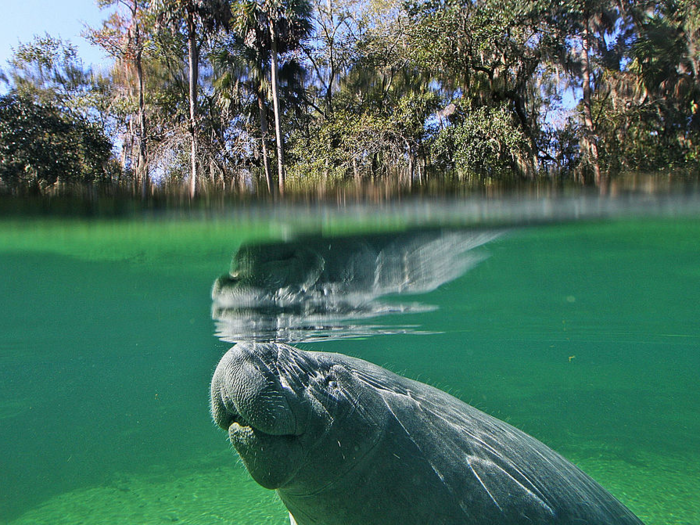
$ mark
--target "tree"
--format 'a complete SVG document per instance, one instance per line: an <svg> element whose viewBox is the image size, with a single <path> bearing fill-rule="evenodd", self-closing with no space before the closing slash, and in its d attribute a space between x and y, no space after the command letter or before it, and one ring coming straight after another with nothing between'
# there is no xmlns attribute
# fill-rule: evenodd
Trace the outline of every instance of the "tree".
<svg viewBox="0 0 700 525"><path fill-rule="evenodd" d="M646 114L645 127L655 138L658 145L659 161L668 167L682 164L692 157L696 166L700 158L700 57L700 9L696 2L683 0L679 1L668 1L657 3L645 3L641 6L636 6L632 3L626 8L640 36L631 46L631 63L629 69L636 74L646 94L641 104Z"/></svg>
<svg viewBox="0 0 700 525"><path fill-rule="evenodd" d="M77 53L77 48L70 43L46 34L42 37L36 36L31 42L20 44L9 61L10 67L6 81L13 92L40 103L51 104L77 112L96 121L103 121L99 97L101 89L100 80L89 68L85 69Z"/></svg>
<svg viewBox="0 0 700 525"><path fill-rule="evenodd" d="M58 181L87 183L106 180L109 176L109 166L111 155L111 144L98 125L90 122L84 117L52 104L39 102L28 96L11 93L0 98L0 178L5 186L16 189L31 188L40 191Z"/></svg>
<svg viewBox="0 0 700 525"><path fill-rule="evenodd" d="M145 198L149 183L146 117L143 58L146 47L144 27L147 23L144 16L144 10L147 6L146 0L96 0L101 8L117 6L124 6L127 10L127 17L118 12L113 13L108 19L104 21L100 29L86 29L86 36L94 44L102 48L119 63L124 64L128 77L132 77L131 72L135 73L136 80L138 108L137 115L138 129L137 133L138 155L136 163L136 177L141 183L142 198ZM126 149L127 144L121 146Z"/></svg>
<svg viewBox="0 0 700 525"><path fill-rule="evenodd" d="M619 16L617 5L609 0L570 0L558 8L554 24L559 24L558 29L567 45L560 49L559 59L573 77L579 79L582 94L581 103L582 124L580 141L583 149L583 162L592 169L596 186L601 183L601 171L596 118L593 113L594 97L604 81L604 71L609 68L618 69L620 57L615 64L616 50L608 48L608 40L614 40L613 35L616 29Z"/></svg>
<svg viewBox="0 0 700 525"><path fill-rule="evenodd" d="M459 124L447 127L440 133L432 146L432 152L436 160L442 167L455 169L459 175L469 177L473 176L486 177L497 179L511 178L518 158L526 154L529 147L528 139L520 128L513 123L513 115L505 104L499 108L494 108L483 106L472 111L459 119Z"/></svg>
<svg viewBox="0 0 700 525"><path fill-rule="evenodd" d="M346 60L342 68L336 69L327 62L331 56L340 56L329 48L333 45L330 38L312 54L317 79L321 77L319 102L314 106L316 118L305 137L297 131L294 152L297 161L296 172L314 172L323 180L352 175L357 182L367 177L395 176L410 187L416 174L422 180L426 154L425 142L430 133L428 119L438 108L439 97L431 88L431 79L415 60L407 43L406 17L398 11L363 31L355 34L357 38L353 60ZM353 19L358 28L372 18L371 11L361 12L353 13ZM333 70L337 77L330 83Z"/></svg>
<svg viewBox="0 0 700 525"><path fill-rule="evenodd" d="M50 147L62 152L63 136L82 144L84 153L66 152L66 162L78 155L83 165L98 165L90 159L95 129L120 144L126 174L133 166L146 191L147 165L173 185L188 183L190 195L202 189L205 173L218 187L229 188L228 181L246 181L248 167L263 169L269 193L284 193L285 187L314 173L319 181L384 177L408 184L448 173L491 178L532 177L552 167L600 183L609 172L631 169L697 168L700 162L700 9L694 0L478 0L102 0L98 4L120 10L88 35L116 60L108 78L84 68L73 45L47 35L21 45L0 78L14 100L5 110L25 138L21 149L7 142L4 147L17 159L4 160L4 180L52 182L51 174L36 163L38 158L61 168L60 180L95 180L104 175L67 166L51 156ZM566 117L550 118L572 92L577 104ZM40 136L39 129L53 130L53 138Z"/></svg>
<svg viewBox="0 0 700 525"><path fill-rule="evenodd" d="M221 28L228 28L231 16L230 8L228 2L224 0L154 0L151 7L156 14L159 22L173 30L184 34L187 42L189 74L189 128L191 136L191 151L190 196L194 197L197 185L197 166L198 154L197 143L199 122L198 121L198 91L201 38Z"/></svg>
<svg viewBox="0 0 700 525"><path fill-rule="evenodd" d="M547 1L528 2L523 0L487 0L482 2L440 0L409 3L411 46L422 67L429 72L448 103L452 102L460 109L453 118L466 117L484 107L500 111L504 108L513 117L504 121L516 128L512 131L527 138L528 148L516 150L511 166L523 176L532 177L538 168L541 97L537 79L547 55L557 44L557 35L551 30L546 14L551 7ZM508 134L508 127L497 126L490 131L500 130Z"/></svg>
<svg viewBox="0 0 700 525"><path fill-rule="evenodd" d="M284 142L282 130L279 88L279 56L299 48L303 39L307 37L310 31L310 7L306 0L243 0L234 7L235 29L242 37L245 44L255 50L258 57L263 61L269 56L270 64L270 81L273 103L278 171L278 191L283 195L285 184L284 153Z"/></svg>
<svg viewBox="0 0 700 525"><path fill-rule="evenodd" d="M309 40L301 46L309 63L307 67L310 71L321 101L314 108L324 116L330 116L333 110L332 97L339 90L342 79L349 72L358 56L357 46L363 35L367 25L368 11L363 9L362 0L314 0L313 5L313 21L315 28L315 38Z"/></svg>
<svg viewBox="0 0 700 525"><path fill-rule="evenodd" d="M6 79L10 91L2 100L0 161L3 181L11 187L32 187L40 190L58 181L71 182L89 182L106 179L111 155L111 144L107 136L108 121L107 110L109 97L105 83L89 69L85 69L75 47L69 43L47 35L35 38L32 42L20 44L13 54Z"/></svg>
<svg viewBox="0 0 700 525"><path fill-rule="evenodd" d="M266 71L267 61L263 55L264 50L257 46L245 45L240 36L236 35L213 55L217 87L227 99L242 98L241 91L245 91L254 98L257 109L260 134L260 140L261 154L267 187L270 194L274 194L275 187L270 170L269 161L267 104L269 87Z"/></svg>
<svg viewBox="0 0 700 525"><path fill-rule="evenodd" d="M603 174L623 170L652 170L696 165L700 159L697 139L700 125L697 108L700 101L700 86L697 75L697 43L700 36L698 9L692 2L625 2L588 2L589 22L591 87L580 103L582 127L580 134L584 164L590 166L593 160L585 142L591 135L595 139L599 157L600 170ZM574 42L581 36L582 4L572 3L579 8L562 28L562 34L573 35L568 41ZM583 78L576 53L572 53L570 72L575 79ZM586 124L588 111L592 127Z"/></svg>

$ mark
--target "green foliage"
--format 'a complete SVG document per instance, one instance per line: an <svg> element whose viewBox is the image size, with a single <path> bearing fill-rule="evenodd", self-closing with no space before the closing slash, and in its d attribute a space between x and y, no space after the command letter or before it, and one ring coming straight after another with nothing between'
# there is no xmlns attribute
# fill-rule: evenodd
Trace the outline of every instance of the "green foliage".
<svg viewBox="0 0 700 525"><path fill-rule="evenodd" d="M531 177L548 172L580 174L590 170L595 178L621 170L696 169L700 166L700 8L695 0L634 1L590 0L331 0L97 0L101 6L124 6L132 16L112 15L91 38L116 59L107 82L83 66L73 46L47 35L20 47L0 78L8 86L12 100L4 111L18 122L16 131L3 120L3 138L17 132L30 139L2 146L24 151L3 157L3 182L12 185L50 183L60 171L61 180L89 180L103 176L84 167L99 165L98 160L73 161L70 155L88 158L106 133L120 147L122 175L141 165L164 176L166 185L208 176L207 185L231 188L249 172L265 177L268 188L274 189L272 163L277 162L277 183L283 182L286 169L292 183L388 177L409 183L456 172L473 177ZM50 155L71 132L81 137L84 153L72 151L62 160ZM557 113L573 94L574 101L566 112ZM39 129L57 130L49 138Z"/></svg>
<svg viewBox="0 0 700 525"><path fill-rule="evenodd" d="M52 105L38 103L25 96L11 94L0 98L0 179L7 188L30 187L40 189L60 180L64 182L86 182L101 181L108 177L111 154L111 144L98 127L82 118Z"/></svg>
<svg viewBox="0 0 700 525"><path fill-rule="evenodd" d="M102 107L104 87L100 80L89 68L85 69L74 45L48 35L41 37L37 36L31 42L20 44L14 52L9 64L8 77L6 81L13 92L42 103L53 104L78 112L86 117L93 117L99 121L98 113Z"/></svg>
<svg viewBox="0 0 700 525"><path fill-rule="evenodd" d="M509 155L518 159L516 170L523 175L529 175L537 169L534 160L540 131L541 87L536 81L537 73L542 71L547 59L560 44L555 32L549 24L547 12L556 8L551 2L530 2L519 0L491 0L476 2L450 0L443 1L416 2L410 6L412 25L410 32L411 44L417 49L420 66L431 72L448 99L455 98L466 113L494 111L495 115L518 131L518 139L526 139L528 152L514 151ZM492 124L484 122L483 136L493 136L496 131L488 127Z"/></svg>
<svg viewBox="0 0 700 525"><path fill-rule="evenodd" d="M512 114L505 106L495 108L481 107L465 115L460 123L441 130L432 146L432 153L436 161L445 169L455 169L458 173L470 176L489 177L507 177L517 172L520 160L527 157L529 146L527 138L514 122Z"/></svg>
<svg viewBox="0 0 700 525"><path fill-rule="evenodd" d="M304 138L298 135L293 136L294 147L290 151L290 156L294 161L291 170L301 176L321 175L326 178L331 174L335 177L379 176L409 170L415 164L428 133L424 125L426 119L436 108L437 96L429 92L408 94L389 98L391 102L381 106L357 104L351 109L337 106L328 118L322 120L313 126L308 136Z"/></svg>
<svg viewBox="0 0 700 525"><path fill-rule="evenodd" d="M227 27L230 20L230 4L225 0L152 0L149 7L155 15L159 23L176 31L187 32L192 31L195 26L206 34L211 33L221 27Z"/></svg>
<svg viewBox="0 0 700 525"><path fill-rule="evenodd" d="M298 48L301 41L306 38L311 30L310 12L311 8L308 0L239 0L232 5L233 21L235 29L246 46L259 50L266 55L268 60L272 45L271 41L273 32L269 27L272 23L279 53L283 54Z"/></svg>
<svg viewBox="0 0 700 525"><path fill-rule="evenodd" d="M690 2L664 2L653 5L630 5L626 7L622 21L624 29L615 47L607 54L625 58L616 68L610 60L599 60L596 72L597 89L592 101L592 109L602 168L606 171L637 170L653 171L671 168L696 169L700 166L698 162L700 119L697 109L700 98L699 57L697 47L700 42L700 20L697 6Z"/></svg>

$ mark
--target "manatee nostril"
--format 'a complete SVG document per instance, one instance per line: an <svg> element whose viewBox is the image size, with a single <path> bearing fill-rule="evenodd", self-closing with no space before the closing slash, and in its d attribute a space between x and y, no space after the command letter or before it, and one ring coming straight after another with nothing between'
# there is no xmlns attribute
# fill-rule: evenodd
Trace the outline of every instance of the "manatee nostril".
<svg viewBox="0 0 700 525"><path fill-rule="evenodd" d="M337 381L335 375L331 373L329 373L324 379L324 383L326 387L333 389L337 388Z"/></svg>

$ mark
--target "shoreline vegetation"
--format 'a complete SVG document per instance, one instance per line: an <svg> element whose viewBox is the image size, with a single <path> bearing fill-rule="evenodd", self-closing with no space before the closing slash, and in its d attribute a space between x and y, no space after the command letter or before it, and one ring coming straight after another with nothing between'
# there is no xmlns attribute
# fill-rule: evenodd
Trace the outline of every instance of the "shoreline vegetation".
<svg viewBox="0 0 700 525"><path fill-rule="evenodd" d="M627 0L481 0L477 2L448 0L97 0L106 13L102 26L85 30L86 37L111 58L111 67L99 72L85 66L73 44L47 34L13 48L13 57L0 71L0 194L7 198L32 196L94 198L112 196L148 201L183 201L194 198L323 199L340 195L392 195L472 192L525 184L576 184L606 189L622 174L639 172L696 178L700 172L700 8L694 0L643 2Z"/></svg>
<svg viewBox="0 0 700 525"><path fill-rule="evenodd" d="M600 199L608 202L609 210L585 212L594 216L598 213L614 213L616 209L637 206L649 199L667 203L660 206L683 213L684 208L696 210L696 196L700 194L700 175L675 171L664 173L628 173L604 178L599 185L583 185L569 178L540 177L534 180L510 179L477 179L465 181L436 178L411 186L403 185L392 179L361 181L350 180L311 184L307 181L302 184L290 184L283 198L257 186L228 190L205 184L200 187L196 197L192 198L187 185L160 186L152 185L144 196L138 186L89 183L56 184L42 192L0 193L0 218L25 217L124 218L145 213L186 213L224 214L235 209L246 210L284 208L292 214L307 207L326 206L329 210L371 205L383 206L395 203L430 203L438 207L460 202L492 202L500 210L499 202L507 207L497 212L505 217L490 217L492 221L506 220L509 215L506 209L549 200L564 202L568 199ZM550 213L566 219L567 211L551 209ZM486 218L464 217L478 222ZM454 212L451 208L443 208L447 211Z"/></svg>

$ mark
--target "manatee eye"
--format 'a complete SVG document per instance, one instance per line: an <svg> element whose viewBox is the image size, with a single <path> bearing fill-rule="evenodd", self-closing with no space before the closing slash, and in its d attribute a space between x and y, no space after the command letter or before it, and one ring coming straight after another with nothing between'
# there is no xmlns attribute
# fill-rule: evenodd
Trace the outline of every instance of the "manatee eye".
<svg viewBox="0 0 700 525"><path fill-rule="evenodd" d="M324 383L327 388L333 389L337 388L337 381L335 375L331 373L330 373L324 378Z"/></svg>

